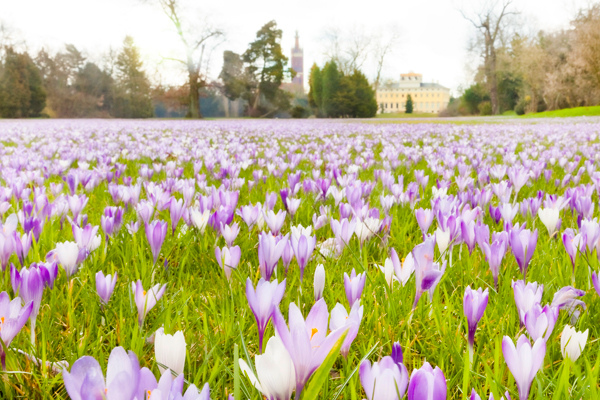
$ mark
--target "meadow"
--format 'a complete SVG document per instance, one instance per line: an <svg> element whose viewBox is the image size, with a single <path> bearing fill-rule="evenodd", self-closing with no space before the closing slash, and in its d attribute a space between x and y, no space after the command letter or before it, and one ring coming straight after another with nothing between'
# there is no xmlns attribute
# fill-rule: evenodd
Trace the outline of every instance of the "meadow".
<svg viewBox="0 0 600 400"><path fill-rule="evenodd" d="M600 227L598 220L600 181L600 119L512 120L491 124L372 124L343 121L167 121L37 120L0 122L0 216L0 261L2 268L0 303L0 354L3 369L0 398L53 399L304 399L547 399L562 398L591 399L599 397L600 311Z"/></svg>

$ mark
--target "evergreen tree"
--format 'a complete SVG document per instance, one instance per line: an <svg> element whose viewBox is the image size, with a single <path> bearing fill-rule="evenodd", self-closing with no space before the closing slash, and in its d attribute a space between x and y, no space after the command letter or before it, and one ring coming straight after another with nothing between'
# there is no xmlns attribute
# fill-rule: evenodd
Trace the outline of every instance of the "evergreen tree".
<svg viewBox="0 0 600 400"><path fill-rule="evenodd" d="M334 60L326 63L322 71L322 81L321 104L321 114L328 117L336 117L340 116L340 110L339 103L336 104L335 98L339 98L338 93L340 90L340 85L341 75Z"/></svg>
<svg viewBox="0 0 600 400"><path fill-rule="evenodd" d="M323 86L321 69L315 63L311 68L309 79L309 89L308 100L310 106L317 110L321 109L322 103L322 86Z"/></svg>
<svg viewBox="0 0 600 400"><path fill-rule="evenodd" d="M353 74L349 78L352 95L356 101L351 111L350 116L358 118L370 118L375 116L377 111L377 102L375 96L375 92L363 73L358 70L354 70Z"/></svg>
<svg viewBox="0 0 600 400"><path fill-rule="evenodd" d="M129 118L147 118L153 116L153 108L152 104L150 83L143 69L143 65L140 54L131 37L127 36L124 41L123 48L117 58L116 65L118 72L115 105L115 116Z"/></svg>
<svg viewBox="0 0 600 400"><path fill-rule="evenodd" d="M413 113L413 103L412 96L409 94L408 94L405 107L405 113L409 114Z"/></svg>
<svg viewBox="0 0 600 400"><path fill-rule="evenodd" d="M17 53L11 48L7 48L0 78L0 116L7 118L18 118L35 117L40 115L45 106L46 96L42 83L42 79L39 71L27 53Z"/></svg>

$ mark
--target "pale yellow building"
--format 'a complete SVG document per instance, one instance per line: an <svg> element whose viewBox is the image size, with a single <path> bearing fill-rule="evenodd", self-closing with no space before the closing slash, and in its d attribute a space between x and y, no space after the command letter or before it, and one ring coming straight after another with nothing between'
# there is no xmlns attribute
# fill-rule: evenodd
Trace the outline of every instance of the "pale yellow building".
<svg viewBox="0 0 600 400"><path fill-rule="evenodd" d="M387 87L378 89L376 95L378 106L378 113L391 113L404 112L408 95L411 95L413 103L413 112L417 113L437 113L446 108L450 99L450 90L447 88L437 83L426 83L422 82L422 75L415 73L408 73L406 74L401 74L399 82Z"/></svg>

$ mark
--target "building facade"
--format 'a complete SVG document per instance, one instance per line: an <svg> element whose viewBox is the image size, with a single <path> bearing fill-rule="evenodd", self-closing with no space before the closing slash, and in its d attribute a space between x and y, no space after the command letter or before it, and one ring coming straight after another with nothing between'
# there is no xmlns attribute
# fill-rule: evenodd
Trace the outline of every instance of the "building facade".
<svg viewBox="0 0 600 400"><path fill-rule="evenodd" d="M295 41L295 46L292 50L291 63L292 69L296 72L296 76L293 78L292 83L299 86L303 88L304 87L303 74L303 49L299 45L299 36L296 30Z"/></svg>
<svg viewBox="0 0 600 400"><path fill-rule="evenodd" d="M413 112L417 113L438 113L446 108L450 99L450 90L447 88L437 83L426 83L422 82L422 75L415 73L400 74L400 80L392 86L378 89L376 95L378 106L378 113L392 113L405 112L405 107L408 95L411 95L413 103Z"/></svg>

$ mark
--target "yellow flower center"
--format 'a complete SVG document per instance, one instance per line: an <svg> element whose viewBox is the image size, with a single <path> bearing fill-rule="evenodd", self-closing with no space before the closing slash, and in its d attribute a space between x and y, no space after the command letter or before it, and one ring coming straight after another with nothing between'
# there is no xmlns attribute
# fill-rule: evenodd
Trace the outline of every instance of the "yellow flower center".
<svg viewBox="0 0 600 400"><path fill-rule="evenodd" d="M313 336L318 332L318 329L316 328L312 328L311 333L310 339L312 340Z"/></svg>

